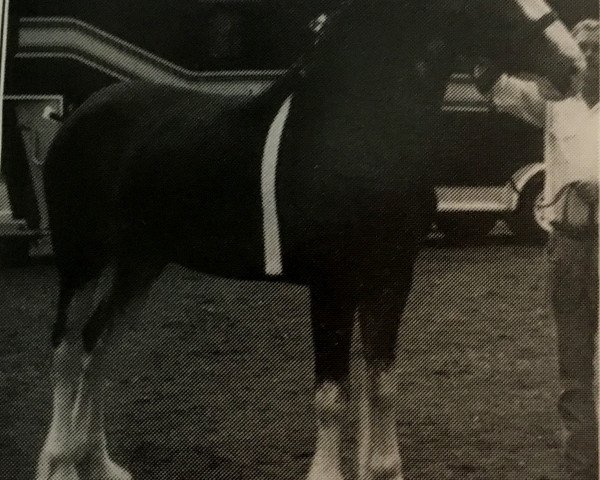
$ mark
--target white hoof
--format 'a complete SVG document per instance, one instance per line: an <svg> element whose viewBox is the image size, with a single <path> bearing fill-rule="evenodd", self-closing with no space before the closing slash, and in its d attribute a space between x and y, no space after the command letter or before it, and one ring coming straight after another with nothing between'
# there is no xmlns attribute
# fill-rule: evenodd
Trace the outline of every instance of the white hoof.
<svg viewBox="0 0 600 480"><path fill-rule="evenodd" d="M311 468L311 469L308 475L307 480L344 480L343 476L339 470L329 470L317 469Z"/></svg>
<svg viewBox="0 0 600 480"><path fill-rule="evenodd" d="M35 480L49 480L51 470L50 463L43 453L38 461L36 473Z"/></svg>
<svg viewBox="0 0 600 480"><path fill-rule="evenodd" d="M396 462L389 462L384 461L380 462L374 462L369 469L369 480L404 480L402 473L402 469L400 464Z"/></svg>
<svg viewBox="0 0 600 480"><path fill-rule="evenodd" d="M81 465L79 470L81 474L82 480L132 480L132 475L125 469L114 462L109 458L105 458L97 461L91 461Z"/></svg>
<svg viewBox="0 0 600 480"><path fill-rule="evenodd" d="M36 476L36 480L79 480L79 478L75 464L67 459L60 459L48 452L43 452L40 456L37 467Z"/></svg>
<svg viewBox="0 0 600 480"><path fill-rule="evenodd" d="M56 468L54 468L51 476L49 480L79 480L79 478L76 467L72 464L64 464L66 465L61 465Z"/></svg>
<svg viewBox="0 0 600 480"><path fill-rule="evenodd" d="M404 480L404 477L396 471L378 470L373 472L371 475L370 480Z"/></svg>
<svg viewBox="0 0 600 480"><path fill-rule="evenodd" d="M48 459L41 459L38 465L36 476L36 480L79 480L77 470L74 464L66 462L53 462Z"/></svg>
<svg viewBox="0 0 600 480"><path fill-rule="evenodd" d="M131 474L126 470L108 458L100 460L84 461L77 463L66 460L60 460L48 454L42 454L38 463L36 475L36 480L132 480Z"/></svg>

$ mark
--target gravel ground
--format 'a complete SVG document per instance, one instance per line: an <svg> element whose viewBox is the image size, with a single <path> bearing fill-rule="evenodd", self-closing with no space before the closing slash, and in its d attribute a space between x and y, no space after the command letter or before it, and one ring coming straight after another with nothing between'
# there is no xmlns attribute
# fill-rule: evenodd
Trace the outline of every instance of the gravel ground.
<svg viewBox="0 0 600 480"><path fill-rule="evenodd" d="M312 368L307 289L285 285L227 281L204 277L174 266L161 277L143 314L114 349L109 369L110 379L107 391L107 428L113 456L133 471L136 480L300 479L306 474L314 445L314 413L312 407ZM407 480L536 480L541 477L556 478L559 452L558 423L554 402L558 390L554 327L546 309L543 249L499 243L461 249L432 245L424 250L417 265L416 280L401 332L397 368L399 383L397 421ZM51 264L39 262L25 269L0 269L0 480L32 479L36 456L43 440L50 416L49 329L56 300L56 274ZM345 439L345 466L351 479L355 466L354 419L349 417Z"/></svg>

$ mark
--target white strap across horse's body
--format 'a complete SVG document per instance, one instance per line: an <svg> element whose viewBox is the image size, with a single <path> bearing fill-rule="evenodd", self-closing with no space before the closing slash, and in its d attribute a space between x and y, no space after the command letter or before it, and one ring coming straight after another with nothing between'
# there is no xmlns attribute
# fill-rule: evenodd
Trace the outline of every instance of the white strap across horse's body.
<svg viewBox="0 0 600 480"><path fill-rule="evenodd" d="M292 96L285 100L269 129L264 148L261 169L261 191L263 222L264 260L265 274L272 276L281 275L283 271L281 253L281 244L276 195L276 174L281 137L289 112Z"/></svg>

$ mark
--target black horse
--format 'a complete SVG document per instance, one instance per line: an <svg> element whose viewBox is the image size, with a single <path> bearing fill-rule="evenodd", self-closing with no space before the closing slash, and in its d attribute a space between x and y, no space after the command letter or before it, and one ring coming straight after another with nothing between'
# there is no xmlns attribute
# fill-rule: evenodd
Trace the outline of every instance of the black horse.
<svg viewBox="0 0 600 480"><path fill-rule="evenodd" d="M566 29L543 0L349 0L331 18L316 45L292 71L256 99L233 98L138 82L114 85L94 95L66 120L46 160L45 180L53 242L60 279L59 313L53 330L54 364L54 407L51 427L38 464L38 480L124 480L131 476L109 459L102 419L102 365L111 334L137 306L167 263L174 262L208 274L241 279L274 279L306 285L310 288L315 360L318 437L309 480L340 480L340 426L348 403L349 353L354 316L359 318L367 369L359 458L361 478L402 479L394 418L395 381L392 369L398 326L411 286L412 272L420 241L430 227L436 208L429 151L439 121L444 90L457 55L476 52L487 55L504 71L526 70L543 76L560 89L565 89L574 73L585 66L582 56ZM275 115L283 131L279 145L268 134ZM275 178L273 164L262 158L279 152Z"/></svg>

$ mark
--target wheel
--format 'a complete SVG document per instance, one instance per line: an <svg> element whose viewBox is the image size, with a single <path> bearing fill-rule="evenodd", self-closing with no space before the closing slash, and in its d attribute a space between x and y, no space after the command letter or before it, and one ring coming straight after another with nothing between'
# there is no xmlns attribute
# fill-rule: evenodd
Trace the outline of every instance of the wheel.
<svg viewBox="0 0 600 480"><path fill-rule="evenodd" d="M449 240L453 242L472 242L476 240L480 240L487 235L494 226L496 222L496 216L488 213L472 212L457 212L455 213L447 213L439 215L436 222L438 229L442 231Z"/></svg>
<svg viewBox="0 0 600 480"><path fill-rule="evenodd" d="M543 203L543 197L544 179L543 175L537 175L528 182L521 192L517 208L506 219L507 224L517 239L530 243L542 243L546 241L548 236L547 230L548 228L543 217L543 211L535 206Z"/></svg>
<svg viewBox="0 0 600 480"><path fill-rule="evenodd" d="M29 262L29 239L13 238L0 240L0 267L21 267L27 265Z"/></svg>

